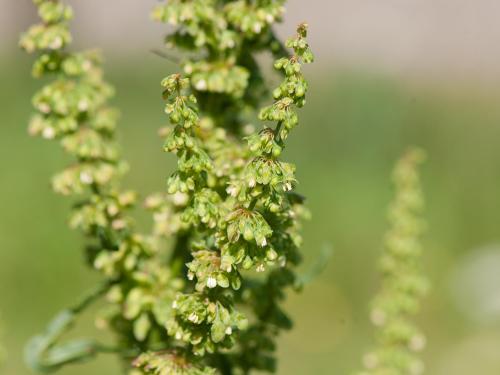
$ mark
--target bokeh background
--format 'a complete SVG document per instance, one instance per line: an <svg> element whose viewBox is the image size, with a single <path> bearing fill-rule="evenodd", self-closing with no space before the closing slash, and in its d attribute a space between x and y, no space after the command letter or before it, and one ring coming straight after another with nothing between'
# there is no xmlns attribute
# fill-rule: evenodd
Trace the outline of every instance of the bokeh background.
<svg viewBox="0 0 500 375"><path fill-rule="evenodd" d="M408 145L416 144L426 149L429 157L423 171L429 227L425 240L425 268L434 285L418 319L429 340L424 354L428 375L496 375L500 374L500 70L500 3L495 0L291 0L286 21L278 31L285 38L299 21L309 21L313 46L319 61L306 71L312 85L309 103L302 112L303 122L291 138L285 157L297 164L301 192L308 196L313 218L305 227L305 271L327 243L335 250L326 270L300 295L291 294L287 304L296 322L295 330L280 337L280 374L349 374L361 367L361 356L371 345L373 332L368 320L370 300L377 288L376 266L386 225L386 208L391 198L390 171L395 161ZM26 127L31 112L30 98L40 84L29 77L31 59L17 50L17 35L36 19L29 0L0 0L0 342L8 351L7 361L0 370L9 375L30 375L23 364L22 351L27 338L43 329L47 321L61 308L69 304L97 281L96 274L82 266L82 238L65 225L70 202L55 196L49 189L48 178L65 164L66 158L54 144L27 137ZM160 47L166 27L149 22L148 15L155 0L72 0L77 15L74 26L77 47L102 47L105 52L107 77L117 88L116 104L123 112L119 130L124 152L132 167L125 183L143 194L163 189L175 161L163 152L156 131L164 122L159 80L178 69L150 52ZM89 364L65 368L60 375L119 374L115 359L104 356ZM91 311L76 328L75 335L101 336L93 327ZM146 229L148 218L138 212L138 220Z"/></svg>

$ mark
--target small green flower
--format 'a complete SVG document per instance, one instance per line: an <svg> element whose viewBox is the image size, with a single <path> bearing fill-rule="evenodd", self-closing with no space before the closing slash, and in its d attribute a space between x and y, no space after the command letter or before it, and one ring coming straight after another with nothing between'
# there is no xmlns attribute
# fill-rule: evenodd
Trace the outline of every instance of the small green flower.
<svg viewBox="0 0 500 375"><path fill-rule="evenodd" d="M262 33L271 25L276 21L281 19L284 13L284 0L275 1L265 0L261 0L250 3L246 1L241 0L232 2L226 5L225 10L228 20L237 29L251 37Z"/></svg>
<svg viewBox="0 0 500 375"><path fill-rule="evenodd" d="M273 232L271 228L260 213L242 208L240 208L229 214L226 219L227 223L227 237L230 242L236 242L240 239L240 235L246 242L251 242L255 241L258 246L263 247L267 246L267 239L271 236Z"/></svg>
<svg viewBox="0 0 500 375"><path fill-rule="evenodd" d="M213 289L218 286L222 288L227 288L231 286L234 290L238 290L241 285L241 276L235 267L226 259L221 259L220 255L214 251L200 250L193 253L193 261L187 264L188 270L188 279L192 279L196 277L197 283L195 289L202 293L206 288Z"/></svg>
<svg viewBox="0 0 500 375"><path fill-rule="evenodd" d="M180 353L173 351L166 351L162 352L148 352L140 355L133 363L134 367L142 370L136 374L138 375L150 374L153 375L217 375L216 369L205 367L199 367L193 364L191 360ZM136 375L134 371L131 375Z"/></svg>
<svg viewBox="0 0 500 375"><path fill-rule="evenodd" d="M183 341L193 345L193 354L198 355L204 355L206 352L211 353L215 352L217 346L226 347L231 347L234 343L233 329L243 330L247 327L248 323L245 317L240 313L234 310L231 305L231 301L227 298L211 299L199 293L185 295L179 295L172 305L174 313L172 318L167 323L167 327L169 334L177 340Z"/></svg>

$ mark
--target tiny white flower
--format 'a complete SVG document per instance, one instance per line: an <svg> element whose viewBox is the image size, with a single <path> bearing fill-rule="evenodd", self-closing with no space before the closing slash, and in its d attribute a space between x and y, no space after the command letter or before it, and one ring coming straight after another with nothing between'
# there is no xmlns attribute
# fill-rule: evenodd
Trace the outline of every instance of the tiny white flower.
<svg viewBox="0 0 500 375"><path fill-rule="evenodd" d="M178 331L177 333L176 331L175 337L178 341L179 340L182 338L182 335L180 331Z"/></svg>
<svg viewBox="0 0 500 375"><path fill-rule="evenodd" d="M167 220L169 216L167 212L158 212L153 215L154 221L158 222L165 221Z"/></svg>
<svg viewBox="0 0 500 375"><path fill-rule="evenodd" d="M383 311L379 309L376 309L372 311L371 315L371 319L372 323L376 326L381 326L385 324L386 320L386 315Z"/></svg>
<svg viewBox="0 0 500 375"><path fill-rule="evenodd" d="M195 88L200 91L204 91L208 88L207 83L204 79L201 80L197 81L195 85Z"/></svg>
<svg viewBox="0 0 500 375"><path fill-rule="evenodd" d="M273 23L275 18L274 17L272 14L267 14L266 16L266 20L269 24Z"/></svg>
<svg viewBox="0 0 500 375"><path fill-rule="evenodd" d="M117 219L119 220L114 220L112 223L112 228L116 230L120 230L125 228L126 226L126 222L125 220Z"/></svg>
<svg viewBox="0 0 500 375"><path fill-rule="evenodd" d="M188 320L194 323L197 323L198 319L198 318L197 314L193 312L194 313L192 313L188 316Z"/></svg>
<svg viewBox="0 0 500 375"><path fill-rule="evenodd" d="M211 276L207 278L207 282L206 283L208 287L209 288L213 289L214 288L217 286L217 280L213 277Z"/></svg>
<svg viewBox="0 0 500 375"><path fill-rule="evenodd" d="M87 184L88 185L92 184L94 180L91 174L87 172L84 171L80 173L80 180L83 184Z"/></svg>
<svg viewBox="0 0 500 375"><path fill-rule="evenodd" d="M89 60L85 60L82 64L82 69L85 71L89 71L91 69L92 65L92 64Z"/></svg>
<svg viewBox="0 0 500 375"><path fill-rule="evenodd" d="M59 36L58 36L50 43L49 47L52 49L58 49L62 47L63 43L63 39Z"/></svg>
<svg viewBox="0 0 500 375"><path fill-rule="evenodd" d="M51 110L50 106L46 103L40 103L38 106L38 110L43 113L45 114L49 114Z"/></svg>
<svg viewBox="0 0 500 375"><path fill-rule="evenodd" d="M425 336L421 335L414 335L410 340L409 344L409 348L413 351L418 352L424 349L426 345L426 340Z"/></svg>
<svg viewBox="0 0 500 375"><path fill-rule="evenodd" d="M172 307L173 309L177 309L178 305L177 301L175 299L172 303Z"/></svg>
<svg viewBox="0 0 500 375"><path fill-rule="evenodd" d="M226 336L227 335L231 335L232 333L232 327L230 326L228 326L225 331Z"/></svg>
<svg viewBox="0 0 500 375"><path fill-rule="evenodd" d="M78 110L82 112L86 111L89 107L89 104L87 100L82 99L82 100L79 101L78 106Z"/></svg>
<svg viewBox="0 0 500 375"><path fill-rule="evenodd" d="M283 256L279 258L279 263L280 267L285 267L287 263L287 260L285 256Z"/></svg>
<svg viewBox="0 0 500 375"><path fill-rule="evenodd" d="M190 281L192 281L194 278L194 273L192 272L188 272L187 276Z"/></svg>
<svg viewBox="0 0 500 375"><path fill-rule="evenodd" d="M292 184L289 182L288 182L284 184L283 189L286 193L286 191L291 191L292 189Z"/></svg>
<svg viewBox="0 0 500 375"><path fill-rule="evenodd" d="M263 272L265 271L265 267L264 264L259 264L256 269L256 272L261 273L259 272Z"/></svg>
<svg viewBox="0 0 500 375"><path fill-rule="evenodd" d="M193 72L193 68L191 64L186 64L184 68L185 73L187 74L191 74Z"/></svg>
<svg viewBox="0 0 500 375"><path fill-rule="evenodd" d="M258 22L256 22L253 26L253 30L256 34L260 33L262 29L262 25Z"/></svg>
<svg viewBox="0 0 500 375"><path fill-rule="evenodd" d="M261 243L261 247L265 247L267 245L267 241L265 237L264 237Z"/></svg>
<svg viewBox="0 0 500 375"><path fill-rule="evenodd" d="M161 202L157 196L148 196L145 201L145 206L149 208L153 208L155 207Z"/></svg>
<svg viewBox="0 0 500 375"><path fill-rule="evenodd" d="M119 209L116 205L112 204L107 209L107 211L110 216L114 216L118 214L119 213Z"/></svg>
<svg viewBox="0 0 500 375"><path fill-rule="evenodd" d="M236 197L238 193L238 190L236 186L232 185L230 185L226 190L228 194L229 194L233 197Z"/></svg>
<svg viewBox="0 0 500 375"><path fill-rule="evenodd" d="M48 139L53 139L55 136L55 130L51 127L47 127L43 129L42 134L43 138Z"/></svg>
<svg viewBox="0 0 500 375"><path fill-rule="evenodd" d="M187 194L180 192L176 192L173 196L173 201L176 206L182 206L186 204L189 198Z"/></svg>
<svg viewBox="0 0 500 375"><path fill-rule="evenodd" d="M251 178L248 183L249 187L251 187L251 188L255 187L256 183L256 180L253 178Z"/></svg>

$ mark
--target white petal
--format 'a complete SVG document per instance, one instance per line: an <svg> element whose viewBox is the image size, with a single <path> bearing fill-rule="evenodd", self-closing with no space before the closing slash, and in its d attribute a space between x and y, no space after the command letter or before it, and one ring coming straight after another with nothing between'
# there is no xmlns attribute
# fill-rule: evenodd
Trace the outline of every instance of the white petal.
<svg viewBox="0 0 500 375"><path fill-rule="evenodd" d="M85 184L89 185L93 183L93 178L91 174L87 172L81 172L80 175L80 181L84 184Z"/></svg>
<svg viewBox="0 0 500 375"><path fill-rule="evenodd" d="M50 44L50 48L53 49L58 49L62 47L63 43L63 39L59 36L57 36Z"/></svg>
<svg viewBox="0 0 500 375"><path fill-rule="evenodd" d="M208 288L211 288L212 289L216 287L217 286L217 282L215 278L211 276L207 278L207 284Z"/></svg>
<svg viewBox="0 0 500 375"><path fill-rule="evenodd" d="M198 317L196 313L192 312L194 313L192 313L188 316L188 320L194 323L196 323L198 321Z"/></svg>
<svg viewBox="0 0 500 375"><path fill-rule="evenodd" d="M89 105L88 101L86 100L80 100L78 104L78 109L82 112L86 111L88 109Z"/></svg>
<svg viewBox="0 0 500 375"><path fill-rule="evenodd" d="M55 136L55 130L51 127L47 127L43 129L42 134L43 138L48 139L53 139Z"/></svg>
<svg viewBox="0 0 500 375"><path fill-rule="evenodd" d="M200 91L205 91L207 88L207 83L204 79L197 81L195 85L195 88Z"/></svg>

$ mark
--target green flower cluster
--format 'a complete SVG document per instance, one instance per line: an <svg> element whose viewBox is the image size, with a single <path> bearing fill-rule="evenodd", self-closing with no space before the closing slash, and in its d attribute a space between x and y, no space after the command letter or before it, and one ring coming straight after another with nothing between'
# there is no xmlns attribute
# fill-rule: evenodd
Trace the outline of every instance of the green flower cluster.
<svg viewBox="0 0 500 375"><path fill-rule="evenodd" d="M142 373L156 375L168 375L172 374L179 375L215 375L217 374L216 370L208 367L196 367L192 362L188 362L186 358L174 351L165 351L163 352L148 352L141 355L134 361L134 366L141 370L133 371L132 370L131 375L142 375Z"/></svg>
<svg viewBox="0 0 500 375"><path fill-rule="evenodd" d="M382 283L382 288L374 302L371 318L378 331L376 350L366 356L364 361L366 369L361 375L418 375L423 373L424 367L422 362L416 354L425 347L425 337L415 325L410 318L419 311L422 298L428 289L428 282L422 273L420 261L422 252L420 236L425 226L419 216L424 206L417 167L424 159L423 151L416 149L411 149L403 157L396 166L394 173L394 180L396 188L396 197L390 208L389 219L392 226L387 235L385 250L381 259Z"/></svg>
<svg viewBox="0 0 500 375"><path fill-rule="evenodd" d="M187 279L192 281L192 291L180 293L174 303L175 311L167 325L169 335L179 341L179 345L221 370L221 356L228 367L246 372L252 369L273 370L275 365L273 357L274 343L278 331L291 326L290 320L278 305L287 286L298 286L298 281L291 268L301 260L298 251L301 241L298 231L300 218L308 215L302 206L303 198L292 192L296 183L294 166L279 159L289 132L299 122L295 109L304 106L307 84L301 72L302 64L313 62L312 54L306 41L307 25L300 25L295 36L286 45L294 51L289 57L280 57L275 66L284 74L284 81L275 92L275 103L261 111L261 120L277 122L275 128L266 127L257 132L247 126L246 109L256 111L262 99L256 97L267 91L253 54L265 50L278 51L270 25L283 13L282 1L258 1L251 4L245 1L171 1L154 9L153 17L177 28L167 39L168 46L197 53L199 60L189 59L181 63L185 75L173 74L162 80L166 109L172 126L165 130L165 150L178 156L178 169L168 180L167 195L153 195L146 204L155 211L156 228L172 228L173 222L177 231L168 231L168 236L177 235L174 250L172 263L187 263ZM263 277L252 277L251 270L262 273L268 270Z"/></svg>
<svg viewBox="0 0 500 375"><path fill-rule="evenodd" d="M30 134L53 140L57 140L65 151L73 157L73 163L52 179L54 191L61 194L81 196L75 207L70 222L72 227L79 229L95 240L89 248L90 260L107 275L119 278L135 269L141 258L149 256L152 251L146 239L134 232L132 220L127 216L127 212L135 203L136 197L133 192L119 191L118 181L127 169L126 164L121 160L115 140L115 126L118 115L116 110L107 104L114 91L103 79L99 54L95 52L69 53L65 48L71 40L67 22L72 18L72 9L58 1L36 0L42 23L32 27L21 37L20 46L29 52L39 52L32 71L35 77L53 76L54 80L43 87L34 97L33 103L37 111L30 124Z"/></svg>
<svg viewBox="0 0 500 375"><path fill-rule="evenodd" d="M89 262L104 277L105 285L61 317L65 317L31 344L30 361L34 368L53 370L65 364L85 359L97 352L118 352L130 374L218 374L247 373L253 370L271 371L275 369L275 341L280 330L291 328L291 321L280 305L287 287L301 288L293 268L300 262L300 221L308 215L303 198L293 191L296 185L295 166L280 159L290 132L298 123L297 109L304 105L308 86L301 72L303 64L313 62L313 56L306 41L307 25L300 25L295 36L283 46L275 36L271 26L283 16L285 0L172 0L157 6L153 13L154 19L174 25L175 30L167 38L167 45L189 54L180 64L184 74L170 74L161 83L169 125L162 130L165 151L177 155L177 168L167 181L165 192L149 195L144 205L153 215L154 226L150 235L139 234L129 213L138 201L137 194L120 188L120 179L127 170L114 139L118 112L107 104L114 91L103 79L99 54L94 51L71 53L66 48L72 40L67 24L72 17L71 9L58 0L35 0L42 22L21 36L21 45L26 51L39 53L33 69L35 77L50 76L54 78L34 96L34 105L37 111L30 124L30 134L58 141L64 150L73 157L73 163L53 179L53 189L60 194L78 196L70 221L71 227L81 230L89 239L87 254ZM78 314L102 294L109 302L96 318L97 326L112 330L117 338L114 348L87 342L59 347L56 342ZM262 100L271 96L257 62L257 54L269 52L278 59L274 67L283 74L283 82L274 91L274 103L262 109ZM260 119L269 123L257 131L250 123L261 108Z"/></svg>
<svg viewBox="0 0 500 375"><path fill-rule="evenodd" d="M37 58L33 67L33 76L42 78L49 77L54 78L34 95L33 103L37 112L32 118L29 129L30 134L59 142L62 147L72 158L72 164L52 179L53 190L62 195L74 195L78 197L70 219L70 226L81 231L88 237L87 256L90 264L104 276L106 288L95 295L95 299L106 292L109 304L97 319L98 326L111 328L119 338L117 346L113 351L123 352L124 359L130 364L132 352L140 353L146 342L161 343L168 347L168 339L164 327L177 291L182 290L184 281L174 278L166 262L162 262L155 236L145 236L137 232L129 212L137 203L137 195L133 192L120 189L119 180L127 170L126 164L120 157L120 153L115 141L115 132L118 111L106 104L113 94L113 89L104 81L99 54L94 51L71 53L66 48L71 41L68 22L73 18L71 8L59 1L49 0L35 0L42 22L30 28L21 38L20 46L28 52L37 52ZM51 340L53 336L57 339L59 335L51 335L37 342L44 342L42 346L32 345L37 353L32 363L35 368L54 369L67 362L74 362L99 351L99 346L85 347L77 356L70 345L58 348Z"/></svg>

